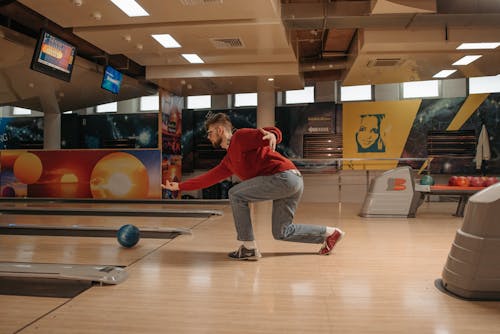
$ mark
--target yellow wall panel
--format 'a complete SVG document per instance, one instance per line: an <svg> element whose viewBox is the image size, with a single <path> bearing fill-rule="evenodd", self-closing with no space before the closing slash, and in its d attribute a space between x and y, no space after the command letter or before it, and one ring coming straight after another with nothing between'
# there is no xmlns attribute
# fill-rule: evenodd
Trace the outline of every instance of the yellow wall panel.
<svg viewBox="0 0 500 334"><path fill-rule="evenodd" d="M351 162L347 161L344 164L344 169L389 169L397 166L397 160L389 159L400 158L422 100L420 98L415 100L393 101L365 102L352 102L343 104L343 144L344 148L343 155L344 159L354 158ZM367 159L361 162L360 158Z"/></svg>

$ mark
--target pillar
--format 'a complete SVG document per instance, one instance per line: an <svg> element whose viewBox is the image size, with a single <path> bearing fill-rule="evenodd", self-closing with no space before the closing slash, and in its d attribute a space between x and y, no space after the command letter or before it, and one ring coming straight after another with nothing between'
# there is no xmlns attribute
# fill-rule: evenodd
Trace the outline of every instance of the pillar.
<svg viewBox="0 0 500 334"><path fill-rule="evenodd" d="M131 99L117 102L117 113L136 113L141 110L140 109L140 98L133 98L135 99Z"/></svg>
<svg viewBox="0 0 500 334"><path fill-rule="evenodd" d="M268 77L258 77L257 94L258 100L257 111L257 128L271 126L275 126L275 117L276 95L274 89L274 81L267 81ZM252 219L268 220L271 225L272 205L272 201L263 201L261 202L252 203L251 207Z"/></svg>
<svg viewBox="0 0 500 334"><path fill-rule="evenodd" d="M61 115L57 98L54 91L50 90L52 91L47 91L40 94L40 100L42 108L42 112L44 113L44 149L49 150L55 150L60 149L61 141Z"/></svg>
<svg viewBox="0 0 500 334"><path fill-rule="evenodd" d="M268 77L258 77L257 92L258 99L257 114L257 128L268 126L275 126L275 112L276 100L273 81L268 81Z"/></svg>

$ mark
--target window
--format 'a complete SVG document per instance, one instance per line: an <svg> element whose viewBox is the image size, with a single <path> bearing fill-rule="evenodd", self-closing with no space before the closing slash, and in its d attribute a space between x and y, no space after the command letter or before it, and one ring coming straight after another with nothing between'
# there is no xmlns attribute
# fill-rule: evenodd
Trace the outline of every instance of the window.
<svg viewBox="0 0 500 334"><path fill-rule="evenodd" d="M29 109L17 107L14 107L13 110L13 115L31 115L31 110Z"/></svg>
<svg viewBox="0 0 500 334"><path fill-rule="evenodd" d="M314 88L315 87L311 86L310 87L306 87L302 90L294 90L286 91L285 98L285 103L287 104L304 103L313 103L314 101Z"/></svg>
<svg viewBox="0 0 500 334"><path fill-rule="evenodd" d="M497 76L474 77L469 78L469 94L489 93L500 92L500 75L496 75Z"/></svg>
<svg viewBox="0 0 500 334"><path fill-rule="evenodd" d="M350 101L367 101L372 100L372 85L359 85L355 86L341 86L341 102Z"/></svg>
<svg viewBox="0 0 500 334"><path fill-rule="evenodd" d="M439 95L439 80L430 80L428 81L423 81L407 82L403 83L403 98L407 99L408 98L436 97L440 96Z"/></svg>
<svg viewBox="0 0 500 334"><path fill-rule="evenodd" d="M157 95L154 95L150 96L144 96L140 98L140 111L158 111L159 109L159 96Z"/></svg>
<svg viewBox="0 0 500 334"><path fill-rule="evenodd" d="M110 102L112 103L102 104L97 106L96 111L97 113L116 112L117 112L117 102Z"/></svg>
<svg viewBox="0 0 500 334"><path fill-rule="evenodd" d="M187 99L187 108L190 109L198 109L211 108L211 96L209 95L200 95L198 96L188 96Z"/></svg>
<svg viewBox="0 0 500 334"><path fill-rule="evenodd" d="M235 99L234 105L235 107L250 106L257 106L258 99L257 97L257 93L242 93L240 94L236 94L234 95Z"/></svg>

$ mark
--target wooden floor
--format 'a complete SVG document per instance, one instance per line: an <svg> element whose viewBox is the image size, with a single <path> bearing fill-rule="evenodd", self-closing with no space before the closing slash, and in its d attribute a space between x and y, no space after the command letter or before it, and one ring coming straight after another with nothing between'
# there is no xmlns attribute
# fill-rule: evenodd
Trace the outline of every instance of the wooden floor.
<svg viewBox="0 0 500 334"><path fill-rule="evenodd" d="M280 242L272 239L270 228L270 204L262 203L253 207L256 234L263 257L259 262L239 262L228 259L226 253L237 247L230 206L217 206L225 215L206 218L170 218L45 216L41 217L0 215L1 223L69 225L116 226L131 223L141 226L154 226L192 228L194 234L180 236L173 240L143 239L132 249L121 248L113 238L18 236L0 236L0 261L125 265L129 274L128 280L116 286L94 286L72 299L0 295L0 333L291 333L500 333L500 302L465 301L446 295L435 287L435 281L440 278L456 229L460 227L463 218L453 217L456 203L424 203L413 219L378 219L357 217L360 204L301 203L297 213L296 222L338 226L347 233L332 256L316 256L319 245Z"/></svg>

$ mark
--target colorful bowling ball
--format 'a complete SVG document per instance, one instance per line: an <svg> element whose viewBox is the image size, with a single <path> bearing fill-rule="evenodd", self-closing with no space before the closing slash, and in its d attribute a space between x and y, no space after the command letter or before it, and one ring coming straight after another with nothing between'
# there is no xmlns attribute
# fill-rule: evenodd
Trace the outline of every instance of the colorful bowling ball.
<svg viewBox="0 0 500 334"><path fill-rule="evenodd" d="M421 179L420 180L420 184L423 185L434 185L435 183L434 179L429 175L423 175Z"/></svg>
<svg viewBox="0 0 500 334"><path fill-rule="evenodd" d="M472 187L480 187L484 186L484 181L483 177L475 176L470 178L470 183L468 184Z"/></svg>
<svg viewBox="0 0 500 334"><path fill-rule="evenodd" d="M500 181L495 177L489 177L484 181L483 186L487 187L492 185Z"/></svg>
<svg viewBox="0 0 500 334"><path fill-rule="evenodd" d="M469 186L469 180L464 176L458 176L455 183L456 186L466 187Z"/></svg>
<svg viewBox="0 0 500 334"><path fill-rule="evenodd" d="M140 233L139 229L135 226L131 224L127 224L120 227L120 228L117 233L117 240L122 247L130 248L136 245L138 242L140 238Z"/></svg>
<svg viewBox="0 0 500 334"><path fill-rule="evenodd" d="M452 176L449 178L448 185L453 186L457 185L456 184L456 181L458 177L459 176Z"/></svg>

